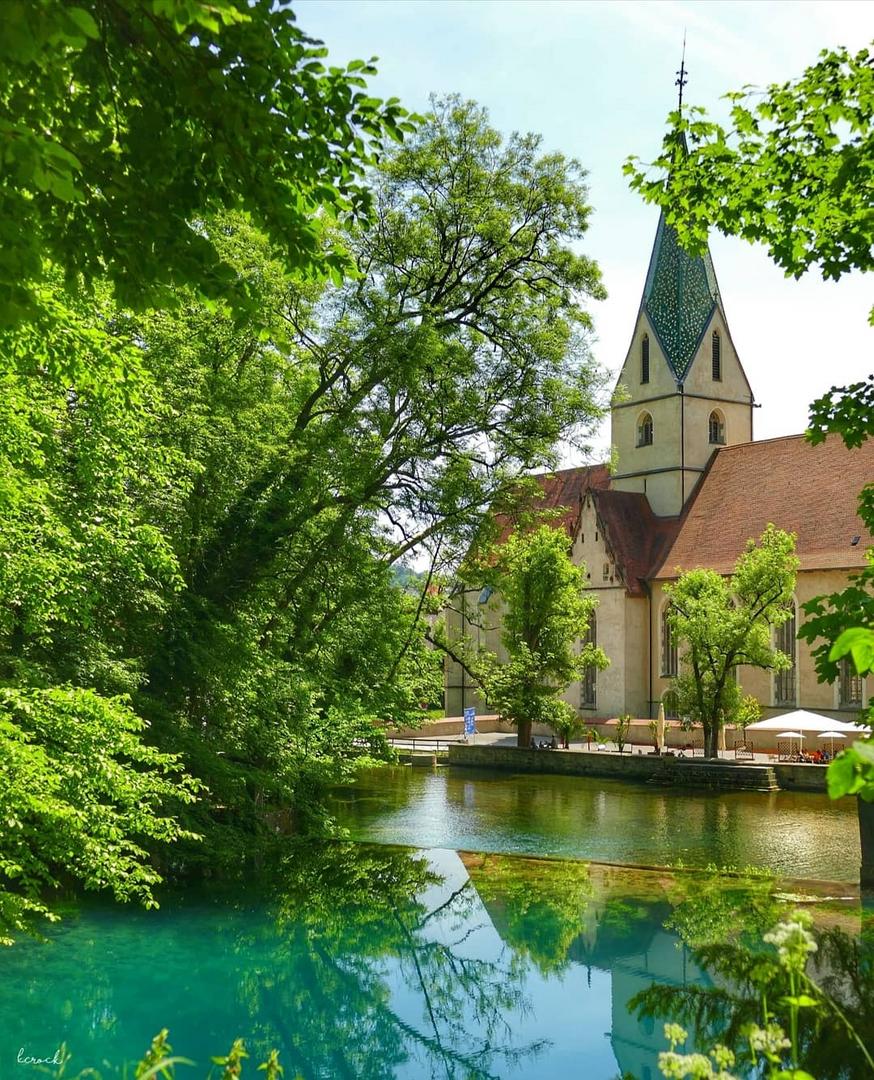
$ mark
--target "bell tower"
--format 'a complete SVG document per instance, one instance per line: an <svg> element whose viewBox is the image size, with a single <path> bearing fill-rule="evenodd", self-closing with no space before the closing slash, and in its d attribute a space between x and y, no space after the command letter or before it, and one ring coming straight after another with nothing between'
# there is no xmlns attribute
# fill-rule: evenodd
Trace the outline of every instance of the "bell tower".
<svg viewBox="0 0 874 1080"><path fill-rule="evenodd" d="M611 417L615 467L612 483L614 489L646 493L655 515L668 516L679 515L713 453L722 445L753 441L753 394L731 338L709 249L695 256L682 249L675 228L667 223L661 212L632 339L614 392ZM679 89L678 110L682 113L684 88L687 82L684 34L682 62L675 81Z"/></svg>
<svg viewBox="0 0 874 1080"><path fill-rule="evenodd" d="M661 214L631 343L618 381L611 412L613 443L617 460L612 485L615 489L646 493L655 514L669 517L680 513L711 456L719 446L751 441L754 397L731 338L709 250L700 255L690 256L680 245L675 229L668 225Z"/></svg>

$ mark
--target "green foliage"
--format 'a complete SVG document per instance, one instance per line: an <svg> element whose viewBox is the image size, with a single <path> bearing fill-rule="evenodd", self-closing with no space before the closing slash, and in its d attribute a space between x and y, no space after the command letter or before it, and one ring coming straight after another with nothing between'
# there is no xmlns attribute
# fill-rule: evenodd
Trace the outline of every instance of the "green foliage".
<svg viewBox="0 0 874 1080"><path fill-rule="evenodd" d="M747 712L733 670L740 664L777 671L789 666L789 658L771 645L771 629L788 618L798 561L795 555L794 537L769 524L758 543L750 539L729 580L712 571L700 569L684 572L675 583L664 588L670 603L668 618L682 650L680 675L671 683L677 694L679 713L692 723L700 723L704 730L706 756L716 757L719 730L725 723L745 719Z"/></svg>
<svg viewBox="0 0 874 1080"><path fill-rule="evenodd" d="M544 723L558 730L571 723L575 713L559 696L588 664L604 669L609 662L601 649L587 643L578 651L575 644L584 638L597 601L590 595L584 595L586 570L573 564L569 556L570 541L564 531L544 525L533 532L515 532L499 550L496 581L506 605L502 639L509 655L506 663L490 660L485 680L489 698L501 714L519 727L519 746L528 746L532 723Z"/></svg>
<svg viewBox="0 0 874 1080"><path fill-rule="evenodd" d="M623 752L626 740L630 730L631 722L632 718L630 714L622 714L617 719L615 731L615 740L619 753Z"/></svg>
<svg viewBox="0 0 874 1080"><path fill-rule="evenodd" d="M244 307L255 299L219 251L201 222L217 211L242 210L281 248L287 266L336 276L350 263L332 223L345 214L362 215L371 205L363 174L387 142L412 129L395 100L384 104L368 95L366 78L375 73L372 63L353 62L346 68L324 66L325 49L298 29L288 8L260 0L84 0L74 7L55 0L10 0L4 6L4 32L0 46L0 138L4 147L0 200L4 225L0 240L0 322L9 325L46 316L40 287L49 266L60 268L69 283L109 278L121 304L173 304L178 286L189 282L202 295Z"/></svg>
<svg viewBox="0 0 874 1080"><path fill-rule="evenodd" d="M180 759L145 745L140 737L145 725L120 698L106 699L89 690L63 688L22 690L8 687L0 691L0 757L4 781L0 789L0 817L4 825L0 842L0 912L6 929L22 930L27 912L46 913L40 899L45 889L57 885L60 870L92 889L110 889L118 900L136 899L153 907L152 889L161 878L149 864L145 841L167 842L188 836L166 810L168 803L193 801L198 785L183 774Z"/></svg>
<svg viewBox="0 0 874 1080"><path fill-rule="evenodd" d="M752 87L727 95L731 103L731 131L708 119L701 107L671 114L661 156L653 164L668 179L650 178L633 157L624 166L633 188L660 205L686 246L702 251L711 225L726 234L765 244L773 261L796 278L813 265L826 277L836 279L849 270L874 268L874 216L871 211L874 192L874 63L867 48L853 55L843 48L826 52L796 80L759 91Z"/></svg>
<svg viewBox="0 0 874 1080"><path fill-rule="evenodd" d="M501 910L501 935L520 957L530 957L542 974L562 973L570 965L569 948L579 934L593 891L588 864L521 861L497 855L486 855L478 865L469 867L470 878L483 902L491 908Z"/></svg>
<svg viewBox="0 0 874 1080"><path fill-rule="evenodd" d="M768 932L738 910L735 925L753 932L746 938L727 939L693 947L693 958L717 977L717 985L709 989L654 987L633 997L630 1006L646 1015L671 1015L682 1024L695 1024L699 1031L699 1044L719 1040L710 1054L676 1052L689 1036L677 1022L664 1025L670 1051L660 1054L660 1069L668 1078L700 1077L704 1080L735 1080L734 1065L741 1076L754 1075L776 1080L810 1080L869 1074L874 1065L866 1040L870 1022L864 1018L865 989L870 979L869 947L838 930L815 933L809 912L796 911L778 921L772 912ZM818 983L808 972L815 956L826 973Z"/></svg>
<svg viewBox="0 0 874 1080"><path fill-rule="evenodd" d="M323 269L341 248L353 252L359 268L349 281L301 276L291 219L281 217L282 245L257 208L203 215L179 242L197 244L206 261L181 273L155 225L153 247L131 230L130 249L114 244L108 218L100 230L116 261L75 230L76 214L97 220L87 192L57 219L58 236L77 238L69 266L51 245L52 203L31 231L44 248L45 272L15 279L39 292L12 297L29 320L0 330L7 365L0 410L0 679L24 701L36 694L65 731L67 698L106 715L108 749L111 719L142 717L130 772L144 771L145 741L199 779L200 801L188 806L195 785L176 773L164 796L182 796L182 832L121 816L112 840L145 865L146 847L198 831L206 839L186 857L210 861L220 848L243 850L280 820L297 829L324 829L321 786L388 752L383 726L415 722L442 691L440 656L424 640L441 571L470 547L491 507L514 490L527 469L552 463L558 439L581 439L598 417L601 379L588 354L581 297L603 295L595 265L571 249L585 228L589 205L578 165L540 154L534 136L502 141L475 105L446 101L409 144L387 151L368 183L373 193L373 223L344 213L342 225L310 212L316 189L282 203L313 224ZM155 9L143 40L163 35L154 64L179 45L179 78L201 37L167 31L163 18L211 18L232 5L114 4L100 38ZM236 34L240 49L266 20L285 42L289 13L235 2L238 18L203 33ZM366 160L337 134L337 196L359 206L353 160ZM342 96L343 74L308 71L313 89L312 162L319 171L319 90L329 84ZM214 303L201 270L221 266L245 305ZM400 586L393 567L430 549L433 573ZM133 47L124 79L138 79L153 61ZM51 843L43 854L47 874L68 869ZM167 123L167 154L180 153L176 120ZM142 274L130 275L122 262L141 247ZM159 308L128 311L117 298L163 303ZM297 75L287 64L274 87L279 96ZM152 184L172 223L179 206ZM350 110L389 116L352 95ZM93 100L87 79L70 109ZM173 83L157 79L148 90L161 98ZM257 80L282 61L271 54ZM90 279L90 292L75 288L78 274ZM279 158L269 146L258 169ZM248 79L245 55L233 78ZM114 887L108 869L93 882ZM133 192L148 170L129 177Z"/></svg>

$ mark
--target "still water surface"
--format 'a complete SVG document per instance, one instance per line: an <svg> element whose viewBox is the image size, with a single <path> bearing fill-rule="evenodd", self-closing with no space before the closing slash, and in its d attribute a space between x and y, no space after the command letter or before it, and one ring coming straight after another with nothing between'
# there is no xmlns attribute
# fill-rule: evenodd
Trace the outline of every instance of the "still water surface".
<svg viewBox="0 0 874 1080"><path fill-rule="evenodd" d="M430 769L399 767L374 769L338 793L332 809L355 839L419 846L546 855L628 864L767 868L782 876L857 883L860 859L858 827L853 800L830 801L824 794L797 792L696 792L593 778L520 774L453 768Z"/></svg>
<svg viewBox="0 0 874 1080"><path fill-rule="evenodd" d="M37 1077L36 1069L16 1063L20 1055L50 1057L63 1042L74 1056L67 1074L108 1061L117 1066L140 1056L158 1029L168 1026L174 1050L198 1063L178 1075L201 1080L212 1055L225 1052L236 1035L245 1038L254 1066L276 1047L288 1076L314 1080L485 1080L491 1078L657 1080L663 1016L647 1017L627 1008L630 998L655 984L677 992L726 985L724 974L701 958L700 946L745 934L757 941L781 904L769 879L739 880L716 873L645 871L578 861L527 859L506 852L565 855L614 863L764 864L791 876L852 880L859 859L854 819L848 810L816 796L692 795L590 780L405 769L376 770L335 794L335 809L358 842L293 846L284 860L258 874L165 890L159 912L85 901L41 942L26 940L0 952L0 1079ZM841 1032L824 1031L810 1043L822 1063L818 1077L861 1077ZM858 934L858 903L814 908ZM720 1015L712 1031L689 1029L706 1050L730 1018ZM874 964L867 960L862 1001L874 996ZM399 839L427 850L394 847Z"/></svg>
<svg viewBox="0 0 874 1080"><path fill-rule="evenodd" d="M661 1018L641 1018L627 1009L629 999L655 982L675 990L716 985L696 954L698 939L713 940L760 923L775 905L769 883L729 881L716 875L677 875L494 855L477 856L436 849L424 852L353 843L301 848L262 880L168 892L158 912L90 905L49 933L47 943L24 941L0 953L0 1077L23 1078L37 1072L16 1064L17 1055L49 1057L62 1042L73 1052L72 1069L130 1060L144 1051L156 1030L169 1026L173 1048L200 1066L179 1075L203 1078L212 1054L225 1052L234 1036L244 1037L256 1064L277 1047L287 1076L318 1080L387 1080L516 1078L609 1080L626 1074L640 1080L656 1080L658 1053L665 1048ZM842 1041L825 1049L838 1064Z"/></svg>

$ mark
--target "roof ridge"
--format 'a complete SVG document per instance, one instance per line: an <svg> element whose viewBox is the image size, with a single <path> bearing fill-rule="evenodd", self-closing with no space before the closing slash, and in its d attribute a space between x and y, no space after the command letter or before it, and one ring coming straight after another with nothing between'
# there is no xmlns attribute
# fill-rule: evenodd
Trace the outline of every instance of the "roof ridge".
<svg viewBox="0 0 874 1080"><path fill-rule="evenodd" d="M526 474L533 477L546 476L551 476L591 469L605 467L609 466L609 461L595 463L575 466L571 466L561 469L545 470L544 472L532 473Z"/></svg>
<svg viewBox="0 0 874 1080"><path fill-rule="evenodd" d="M774 436L763 439L755 439L718 447L717 454L723 454L727 451L741 449L751 446L765 445L765 444L796 439L806 439L806 432L788 435Z"/></svg>

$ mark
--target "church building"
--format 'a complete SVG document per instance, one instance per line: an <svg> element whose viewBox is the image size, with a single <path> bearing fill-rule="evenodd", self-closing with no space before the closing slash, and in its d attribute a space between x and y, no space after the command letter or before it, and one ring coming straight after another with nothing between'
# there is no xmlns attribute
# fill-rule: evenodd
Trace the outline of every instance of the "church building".
<svg viewBox="0 0 874 1080"><path fill-rule="evenodd" d="M749 538L758 538L769 522L795 534L799 566L792 618L777 629L776 645L793 659L792 669L777 673L742 667L737 670L742 688L760 701L764 717L799 707L851 720L874 690L845 663L835 685L818 684L809 647L795 637L807 599L844 589L850 573L865 566L865 550L874 543L857 513L859 491L874 478L874 440L849 451L836 435L813 447L801 435L753 441L754 395L733 342L709 252L688 256L662 215L658 225L640 307L611 408L613 459L610 465L584 466L538 477L542 493L537 505L562 511L558 524L571 535L573 561L586 564L588 585L600 600L589 634L611 660L606 671L590 671L567 691L566 699L592 722L628 713L636 717L655 717L662 700L670 717L669 679L678 672L678 651L667 626L664 586L686 570L701 567L729 575ZM446 616L450 638L465 633L500 655L500 597L468 586L457 594ZM458 663L446 662L446 715L459 715L466 705L489 711Z"/></svg>

